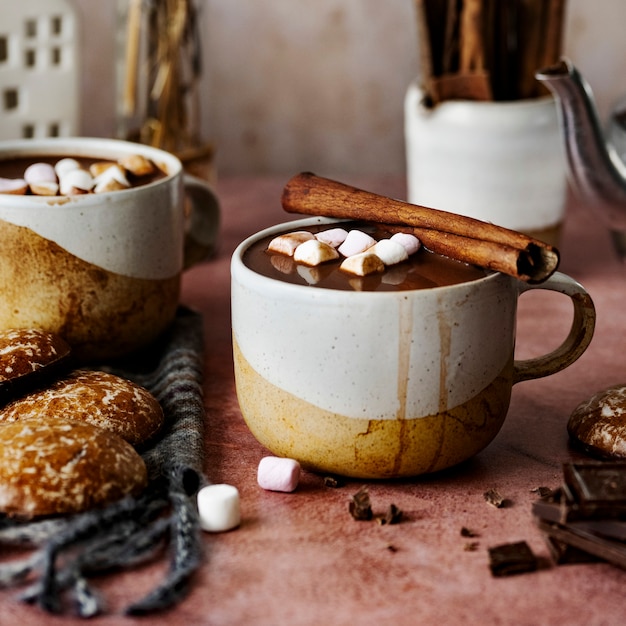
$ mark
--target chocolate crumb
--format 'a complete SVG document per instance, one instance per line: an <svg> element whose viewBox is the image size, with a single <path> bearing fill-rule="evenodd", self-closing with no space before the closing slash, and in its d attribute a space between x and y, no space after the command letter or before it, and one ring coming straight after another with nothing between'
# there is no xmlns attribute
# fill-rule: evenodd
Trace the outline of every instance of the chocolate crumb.
<svg viewBox="0 0 626 626"><path fill-rule="evenodd" d="M372 519L373 515L368 490L366 486L360 488L358 492L353 495L349 505L349 512L355 520L362 521L367 521Z"/></svg>
<svg viewBox="0 0 626 626"><path fill-rule="evenodd" d="M533 489L531 489L531 493L537 494L540 498L545 498L549 497L553 494L553 490L551 488L543 486L540 486Z"/></svg>
<svg viewBox="0 0 626 626"><path fill-rule="evenodd" d="M334 488L338 488L344 486L344 483L337 478L333 476L325 476L323 480L326 487Z"/></svg>
<svg viewBox="0 0 626 626"><path fill-rule="evenodd" d="M538 566L538 560L528 545L524 540L520 542L505 544L494 547L488 549L489 553L490 566L491 572L494 577L501 577L515 575L535 571Z"/></svg>
<svg viewBox="0 0 626 626"><path fill-rule="evenodd" d="M497 508L503 508L508 506L511 504L510 500L505 499L496 489L491 489L483 494L485 499L487 503Z"/></svg>
<svg viewBox="0 0 626 626"><path fill-rule="evenodd" d="M460 533L462 537L464 537L471 538L481 536L476 532L466 527L462 527Z"/></svg>
<svg viewBox="0 0 626 626"><path fill-rule="evenodd" d="M473 542L467 542L464 546L464 551L472 552L477 550L479 546L479 542L475 541Z"/></svg>
<svg viewBox="0 0 626 626"><path fill-rule="evenodd" d="M392 503L384 516L380 516L376 519L381 525L388 524L396 524L400 522L402 518L403 513L396 505Z"/></svg>
<svg viewBox="0 0 626 626"><path fill-rule="evenodd" d="M398 548L392 544L390 544L386 546L386 548L389 552L396 553L398 550Z"/></svg>

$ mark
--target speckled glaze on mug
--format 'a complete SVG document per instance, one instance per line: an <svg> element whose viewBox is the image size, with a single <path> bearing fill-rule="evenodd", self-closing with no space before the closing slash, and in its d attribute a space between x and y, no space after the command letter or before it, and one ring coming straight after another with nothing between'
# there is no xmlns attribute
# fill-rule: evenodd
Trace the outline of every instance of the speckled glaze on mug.
<svg viewBox="0 0 626 626"><path fill-rule="evenodd" d="M295 285L259 275L244 265L242 258L245 249L258 238L333 220L313 218L269 228L241 243L232 257L232 322L236 387L242 415L254 436L275 455L295 458L311 470L362 478L390 478L419 475L453 466L477 454L496 436L507 414L513 383L548 375L567 367L583 353L593 336L595 312L591 299L582 286L569 277L558 273L540 285L529 285L495 272L481 279L444 287L408 291L368 292L344 291ZM559 348L547 355L526 361L514 361L515 323L518 295L527 289L549 289L569 295L576 309L569 336Z"/></svg>
<svg viewBox="0 0 626 626"><path fill-rule="evenodd" d="M219 222L219 210L216 196L203 182L184 175L180 161L173 155L161 150L124 141L93 138L59 138L41 140L31 139L0 142L0 160L29 157L35 163L38 157L51 155L113 160L125 155L142 154L158 165L168 175L153 182L118 191L70 196L0 195L0 329L34 327L57 333L70 343L77 358L89 361L122 356L144 346L156 338L173 320L179 301L180 276L185 266L185 249L204 245L208 250L214 243ZM191 220L187 230L183 203L186 195L191 199Z"/></svg>

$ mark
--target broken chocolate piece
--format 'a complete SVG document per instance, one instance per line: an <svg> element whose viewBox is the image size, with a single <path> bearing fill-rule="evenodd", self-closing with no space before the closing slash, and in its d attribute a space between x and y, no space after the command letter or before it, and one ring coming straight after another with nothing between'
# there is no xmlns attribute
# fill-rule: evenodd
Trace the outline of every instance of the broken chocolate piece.
<svg viewBox="0 0 626 626"><path fill-rule="evenodd" d="M367 521L372 519L373 515L371 504L367 487L363 485L358 492L353 495L349 505L349 512L355 520L362 521Z"/></svg>
<svg viewBox="0 0 626 626"><path fill-rule="evenodd" d="M325 486L332 488L339 488L343 486L344 484L341 480L336 477L332 476L325 476L323 480Z"/></svg>
<svg viewBox="0 0 626 626"><path fill-rule="evenodd" d="M510 501L502 497L500 493L495 489L491 489L483 494L486 501L493 506L497 508L503 508L510 505Z"/></svg>
<svg viewBox="0 0 626 626"><path fill-rule="evenodd" d="M536 494L541 498L546 498L552 495L554 491L550 488L545 486L540 486L533 489L531 489L531 493L535 493Z"/></svg>
<svg viewBox="0 0 626 626"><path fill-rule="evenodd" d="M578 508L583 515L597 517L620 517L626 515L626 463L620 462L588 462L586 463L568 463L563 466L563 472L565 483L569 489Z"/></svg>
<svg viewBox="0 0 626 626"><path fill-rule="evenodd" d="M524 540L516 543L503 544L489 549L490 568L493 576L500 577L515 575L535 571L538 566L538 560L528 545Z"/></svg>
<svg viewBox="0 0 626 626"><path fill-rule="evenodd" d="M538 527L552 539L564 543L573 548L583 551L600 559L606 561L626 570L626 546L624 543L605 538L572 525L564 525L542 521L538 521Z"/></svg>
<svg viewBox="0 0 626 626"><path fill-rule="evenodd" d="M400 522L402 518L403 513L396 505L392 503L389 507L385 515L377 518L377 520L381 525L388 524L396 524Z"/></svg>

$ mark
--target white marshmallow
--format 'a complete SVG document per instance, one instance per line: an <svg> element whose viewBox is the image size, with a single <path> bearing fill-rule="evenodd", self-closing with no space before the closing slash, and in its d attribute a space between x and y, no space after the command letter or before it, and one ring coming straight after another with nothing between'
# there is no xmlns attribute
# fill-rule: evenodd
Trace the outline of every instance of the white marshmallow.
<svg viewBox="0 0 626 626"><path fill-rule="evenodd" d="M57 183L57 176L54 167L48 163L37 162L28 166L24 172L23 179L30 185L44 182L48 183L51 182Z"/></svg>
<svg viewBox="0 0 626 626"><path fill-rule="evenodd" d="M408 259L408 253L404 246L397 242L390 239L380 239L369 251L378 256L383 262L387 266L399 263Z"/></svg>
<svg viewBox="0 0 626 626"><path fill-rule="evenodd" d="M257 479L259 486L266 490L284 492L293 492L298 486L300 475L300 464L293 459L268 456L261 459L258 468L257 475Z"/></svg>
<svg viewBox="0 0 626 626"><path fill-rule="evenodd" d="M316 266L322 263L338 258L339 254L336 249L329 245L314 238L299 245L295 250L293 256L294 260L310 266Z"/></svg>
<svg viewBox="0 0 626 626"><path fill-rule="evenodd" d="M376 240L366 233L358 230L351 230L347 235L343 243L339 246L338 250L342 255L347 257L364 252L366 250L375 244Z"/></svg>
<svg viewBox="0 0 626 626"><path fill-rule="evenodd" d="M201 488L197 495L197 502L200 525L202 529L208 532L222 532L230 530L238 526L241 522L240 501L239 493L236 487L226 484L213 484Z"/></svg>
<svg viewBox="0 0 626 626"><path fill-rule="evenodd" d="M23 195L27 192L28 185L24 179L16 179L0 178L0 193L6 194Z"/></svg>
<svg viewBox="0 0 626 626"><path fill-rule="evenodd" d="M364 252L362 253L353 255L346 258L340 266L340 269L346 272L359 276L363 276L377 272L384 272L384 264L378 256L369 252Z"/></svg>
<svg viewBox="0 0 626 626"><path fill-rule="evenodd" d="M93 188L93 179L91 175L88 171L79 168L71 170L63 174L60 178L60 191L62 195L70 195L80 193L87 193Z"/></svg>
<svg viewBox="0 0 626 626"><path fill-rule="evenodd" d="M36 195L45 196L52 196L56 195L59 189L59 184L55 181L42 181L40 182L34 182L29 185L31 192Z"/></svg>
<svg viewBox="0 0 626 626"><path fill-rule="evenodd" d="M342 228L334 228L329 230L321 231L315 235L316 239L325 243L326 243L334 248L336 248L344 242L348 234L346 230Z"/></svg>
<svg viewBox="0 0 626 626"><path fill-rule="evenodd" d="M413 235L408 233L397 233L391 236L390 240L401 244L406 250L408 255L411 255L418 251L421 246L421 243L419 239Z"/></svg>
<svg viewBox="0 0 626 626"><path fill-rule="evenodd" d="M80 163L76 160L72 158L63 158L56 163L54 167L57 177L61 178L65 174L70 171L76 169L80 169Z"/></svg>
<svg viewBox="0 0 626 626"><path fill-rule="evenodd" d="M130 187L130 184L126 177L125 171L121 166L114 164L100 172L98 176L94 180L94 191L98 193L123 189Z"/></svg>
<svg viewBox="0 0 626 626"><path fill-rule="evenodd" d="M313 234L307 231L295 231L290 233L280 235L273 239L268 246L268 250L292 256L298 246L308 240L314 239Z"/></svg>
<svg viewBox="0 0 626 626"><path fill-rule="evenodd" d="M121 166L136 176L143 176L154 172L155 168L154 164L149 160L141 155L136 154L134 155L127 155L119 159L118 162Z"/></svg>

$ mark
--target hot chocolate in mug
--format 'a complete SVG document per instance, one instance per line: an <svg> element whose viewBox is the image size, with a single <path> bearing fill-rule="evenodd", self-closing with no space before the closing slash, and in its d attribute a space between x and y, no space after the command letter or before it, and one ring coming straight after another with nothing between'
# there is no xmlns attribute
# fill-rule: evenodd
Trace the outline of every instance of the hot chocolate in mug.
<svg viewBox="0 0 626 626"><path fill-rule="evenodd" d="M219 221L217 197L205 183L184 174L180 160L165 151L130 142L93 138L61 138L38 140L32 139L0 142L0 177L15 176L15 165L68 158L93 162L141 155L160 168L160 174L144 183L140 179L129 188L103 192L56 196L0 194L0 329L34 327L61 334L70 344L77 358L86 360L103 359L124 355L148 344L164 331L173 319L178 305L181 273L186 265L186 250L211 249L215 242ZM190 201L189 215L185 214L185 197Z"/></svg>
<svg viewBox="0 0 626 626"><path fill-rule="evenodd" d="M487 272L441 286L405 290L365 291L357 289L332 289L295 283L252 269L249 254L253 246L281 233L320 225L336 226L338 222L325 218L311 218L277 226L255 234L239 245L232 258L232 326L237 396L243 416L253 435L275 455L294 458L311 470L362 478L396 478L438 471L469 459L489 444L500 430L508 410L513 384L553 374L567 367L582 355L592 338L596 311L586 290L572 278L558 272L540 284L528 284L504 274ZM549 290L563 293L573 301L574 317L565 342L547 355L519 362L514 356L518 296L529 290Z"/></svg>

